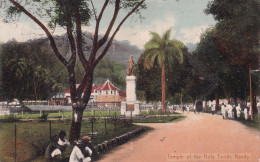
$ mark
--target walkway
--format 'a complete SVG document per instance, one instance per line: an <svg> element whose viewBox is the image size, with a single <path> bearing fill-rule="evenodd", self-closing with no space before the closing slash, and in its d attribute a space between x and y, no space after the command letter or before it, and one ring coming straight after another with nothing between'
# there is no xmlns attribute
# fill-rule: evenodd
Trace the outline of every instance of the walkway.
<svg viewBox="0 0 260 162"><path fill-rule="evenodd" d="M218 161L225 162L223 161L255 162L259 162L260 154L260 141L259 132L253 129L247 127L236 121L228 120L223 120L221 116L206 114L195 114L191 113L187 114L187 118L177 123L168 123L146 124L145 125L153 127L154 130L138 138L118 147L105 155L102 159L98 160L101 162L154 162L177 161L202 161L207 162Z"/></svg>

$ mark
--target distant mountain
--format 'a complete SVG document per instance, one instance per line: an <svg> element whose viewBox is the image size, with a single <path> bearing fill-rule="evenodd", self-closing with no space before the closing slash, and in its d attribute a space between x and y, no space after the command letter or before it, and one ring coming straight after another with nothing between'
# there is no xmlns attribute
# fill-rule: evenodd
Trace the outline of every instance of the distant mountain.
<svg viewBox="0 0 260 162"><path fill-rule="evenodd" d="M197 44L189 43L186 44L187 47L189 52L191 52L195 51L195 50L197 46Z"/></svg>
<svg viewBox="0 0 260 162"><path fill-rule="evenodd" d="M136 46L132 45L131 45L129 41L125 40L126 41L119 41L114 39L112 44L108 51L107 52L104 58L120 63L121 63L127 66L128 64L128 60L130 55L133 55L134 60L136 63L138 59L142 52L143 51ZM61 52L62 53L64 53L64 57L68 59L70 55L65 51L69 51L68 45L65 44L69 44L64 41L64 36L55 36L55 38L57 45ZM85 31L84 36L84 37L86 44L83 49L84 51L84 53L87 58L89 57L92 46L92 41L93 37L91 33L86 33ZM97 54L97 56L102 52L105 46L106 45L103 45ZM99 38L102 38L102 35L100 35ZM49 39L45 39L47 43L48 40ZM33 41L37 41L35 40L30 40Z"/></svg>
<svg viewBox="0 0 260 162"><path fill-rule="evenodd" d="M106 56L104 57L111 60L122 63L125 65L128 65L128 62L129 56L133 55L134 61L137 62L137 61L140 56L142 52L143 51L136 46L132 45L131 46L129 41L120 41L114 40L113 43L108 51Z"/></svg>

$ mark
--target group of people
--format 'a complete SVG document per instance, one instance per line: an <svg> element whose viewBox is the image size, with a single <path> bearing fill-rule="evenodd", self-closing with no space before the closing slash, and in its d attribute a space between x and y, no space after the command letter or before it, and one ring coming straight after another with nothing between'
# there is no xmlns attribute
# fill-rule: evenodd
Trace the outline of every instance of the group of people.
<svg viewBox="0 0 260 162"><path fill-rule="evenodd" d="M90 141L92 139L88 136L84 136L74 142L74 146L70 155L69 162L90 162L92 158L92 157L97 155L97 153L92 145ZM59 133L59 135L54 135L51 140L50 144L48 145L46 150L45 153L45 158L49 160L47 161L53 161L61 159L61 157L63 153L70 144L70 142L65 139L66 133L65 131L61 130Z"/></svg>
<svg viewBox="0 0 260 162"><path fill-rule="evenodd" d="M222 103L221 108L221 112L224 120L225 119L236 119L240 117L241 115L242 110L239 103L237 106L233 106L229 103L225 105L225 104ZM245 107L243 111L244 117L246 121L249 117L250 113L250 109L246 107Z"/></svg>

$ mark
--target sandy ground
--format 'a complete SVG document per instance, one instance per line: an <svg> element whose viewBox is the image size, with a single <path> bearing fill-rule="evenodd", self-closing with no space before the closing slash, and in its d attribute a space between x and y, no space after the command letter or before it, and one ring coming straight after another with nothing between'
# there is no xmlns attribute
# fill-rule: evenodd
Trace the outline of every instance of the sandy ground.
<svg viewBox="0 0 260 162"><path fill-rule="evenodd" d="M203 114L195 114L190 112L188 115L186 112L187 118L179 122L171 123L143 124L154 128L155 129L138 138L120 146L119 147L103 156L104 157L98 161L103 162L154 162L177 161L200 161L207 162L218 161L225 162L223 161L254 162L260 162L260 132L248 127L247 127L240 123L232 120L223 120L221 116L217 115Z"/></svg>

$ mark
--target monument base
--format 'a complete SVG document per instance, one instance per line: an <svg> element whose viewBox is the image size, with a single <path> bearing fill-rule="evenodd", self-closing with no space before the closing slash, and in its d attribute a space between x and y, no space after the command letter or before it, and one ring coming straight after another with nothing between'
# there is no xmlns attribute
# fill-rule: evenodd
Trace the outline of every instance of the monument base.
<svg viewBox="0 0 260 162"><path fill-rule="evenodd" d="M132 102L128 102L124 101L122 102L121 103L121 115L123 115L127 117L135 116L140 115L140 102L138 101Z"/></svg>

